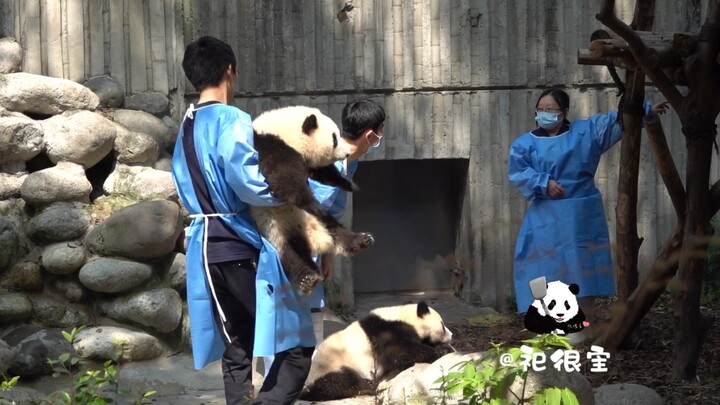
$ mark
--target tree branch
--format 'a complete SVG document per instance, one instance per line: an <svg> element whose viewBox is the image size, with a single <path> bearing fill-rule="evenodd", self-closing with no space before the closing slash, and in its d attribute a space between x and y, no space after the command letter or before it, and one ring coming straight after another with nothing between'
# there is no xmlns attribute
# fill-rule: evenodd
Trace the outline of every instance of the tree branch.
<svg viewBox="0 0 720 405"><path fill-rule="evenodd" d="M604 0L600 11L595 18L605 25L626 41L632 54L645 73L655 84L676 111L682 111L683 102L684 98L672 82L657 65L651 61L658 56L651 53L638 34L627 25L617 18L614 11L615 0Z"/></svg>
<svg viewBox="0 0 720 405"><path fill-rule="evenodd" d="M645 128L656 160L656 164L672 202L678 218L684 218L686 214L686 205L685 201L686 195L683 184L671 155L661 123L657 114L651 113L643 118Z"/></svg>

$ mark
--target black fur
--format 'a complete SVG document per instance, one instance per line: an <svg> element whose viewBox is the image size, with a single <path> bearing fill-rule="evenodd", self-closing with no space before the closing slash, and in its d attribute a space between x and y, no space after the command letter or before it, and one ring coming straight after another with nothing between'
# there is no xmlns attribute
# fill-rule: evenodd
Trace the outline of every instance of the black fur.
<svg viewBox="0 0 720 405"><path fill-rule="evenodd" d="M313 169L310 170L310 178L324 184L340 188L348 192L359 191L359 188L351 181L342 175L335 165L331 165Z"/></svg>
<svg viewBox="0 0 720 405"><path fill-rule="evenodd" d="M578 308L578 313L571 319L566 322L558 322L550 316L542 316L535 306L531 305L528 310L524 318L524 325L527 330L537 333L550 333L558 329L563 331L567 334L581 331L584 327L583 323L586 319L584 313L581 308Z"/></svg>
<svg viewBox="0 0 720 405"><path fill-rule="evenodd" d="M299 399L311 401L324 401L348 398L360 395L372 395L380 381L390 379L417 363L430 363L455 350L448 344L443 343L437 344L421 338L410 324L399 321L389 321L372 314L359 321L360 325L369 339L378 368L382 373L374 376L374 380L370 381L361 377L356 371L346 368L338 372L330 373L315 381L300 395ZM418 306L418 316L422 317L429 312L426 302L421 302Z"/></svg>
<svg viewBox="0 0 720 405"><path fill-rule="evenodd" d="M375 381L362 378L358 372L346 367L342 367L340 371L328 374L318 379L299 396L299 400L312 401L324 401L348 398L364 395L374 395L377 385Z"/></svg>
<svg viewBox="0 0 720 405"><path fill-rule="evenodd" d="M332 185L340 185L352 189L352 183L333 167L337 174L333 175L331 170L324 168L310 169L303 156L276 136L269 134L260 134L254 132L254 145L258 153L259 168L265 177L273 196L282 199L314 216L324 224L335 241L352 255L372 245L374 241L371 235L364 233L355 233L347 229L325 210L315 198L307 180L312 169L314 173L320 172L321 176L317 181ZM286 235L288 246L275 246L284 253L280 259L287 276L299 293L307 295L323 278L317 265L313 260L304 229L298 228L297 233L293 235ZM313 123L309 116L303 124L303 130L311 130L317 127L317 120Z"/></svg>

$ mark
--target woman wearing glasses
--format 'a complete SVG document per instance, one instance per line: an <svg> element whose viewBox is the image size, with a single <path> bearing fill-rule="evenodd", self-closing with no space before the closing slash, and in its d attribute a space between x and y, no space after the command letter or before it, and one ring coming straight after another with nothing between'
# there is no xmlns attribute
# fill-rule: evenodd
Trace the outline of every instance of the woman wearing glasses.
<svg viewBox="0 0 720 405"><path fill-rule="evenodd" d="M534 300L528 281L544 275L548 282L558 280L567 284L576 283L581 287L577 297L587 297L577 301L591 313L592 297L615 294L614 272L612 266L608 231L602 197L594 182L594 176L602 154L607 151L621 139L621 130L617 111L594 115L586 119L568 120L569 96L562 90L552 87L541 94L536 104L537 128L520 136L512 143L509 153L509 179L525 198L532 201L527 211L519 231L514 257L514 278L518 313L525 313ZM644 105L646 112L664 113L667 108L667 101L652 105L646 101Z"/></svg>

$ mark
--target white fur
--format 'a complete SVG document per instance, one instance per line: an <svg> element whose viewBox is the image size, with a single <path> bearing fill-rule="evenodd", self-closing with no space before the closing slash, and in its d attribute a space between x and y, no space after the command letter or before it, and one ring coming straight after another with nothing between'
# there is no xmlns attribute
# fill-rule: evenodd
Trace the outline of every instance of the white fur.
<svg viewBox="0 0 720 405"><path fill-rule="evenodd" d="M339 371L343 366L356 371L364 378L373 379L374 375L383 373L376 361L368 338L358 321L354 321L344 329L333 334L326 338L317 348L306 383L306 387L316 380L331 372ZM428 338L437 343L449 343L453 334L445 325L439 313L430 307L430 313L421 318L417 316L417 303L404 305L378 308L370 312L385 320L394 321L401 321L413 326L421 338Z"/></svg>
<svg viewBox="0 0 720 405"><path fill-rule="evenodd" d="M307 160L309 167L313 168L326 166L348 157L351 151L350 146L341 136L341 132L335 122L318 109L305 106L290 106L267 111L258 116L253 122L253 129L260 134L273 134L281 139L292 148L297 151ZM318 129L309 134L303 134L302 125L306 118L313 114L317 117ZM334 148L333 133L338 145Z"/></svg>
<svg viewBox="0 0 720 405"><path fill-rule="evenodd" d="M553 317L558 322L566 322L576 316L579 311L579 306L577 300L577 296L571 292L568 285L560 281L554 281L547 284L547 294L543 300L548 308L549 316ZM539 299L535 300L532 305L536 308L541 315L547 316ZM555 301L554 305L551 304Z"/></svg>
<svg viewBox="0 0 720 405"><path fill-rule="evenodd" d="M318 109L305 106L290 106L267 111L258 116L253 122L254 130L260 134L272 134L278 137L304 157L309 167L323 167L345 158L350 154L350 147L340 135L340 131L335 122ZM299 228L304 230L313 254L327 253L343 254L341 247L335 245L332 237L323 224L310 214L291 205L273 207L251 206L252 215L262 233L278 250L281 255L291 228ZM302 133L302 126L307 117L315 114L319 127L310 134ZM338 143L334 148L333 134Z"/></svg>

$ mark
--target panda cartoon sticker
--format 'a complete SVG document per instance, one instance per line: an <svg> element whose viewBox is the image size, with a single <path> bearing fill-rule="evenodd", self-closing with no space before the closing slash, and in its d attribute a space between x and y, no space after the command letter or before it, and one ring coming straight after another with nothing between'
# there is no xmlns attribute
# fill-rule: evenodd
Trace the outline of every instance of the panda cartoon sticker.
<svg viewBox="0 0 720 405"><path fill-rule="evenodd" d="M553 281L546 284L546 295L541 299L536 299L529 307L524 318L524 324L526 329L533 332L542 334L547 333L562 335L578 332L582 330L589 325L582 310L579 306L577 299L577 295L579 292L579 286L573 283L569 285L559 281Z"/></svg>

